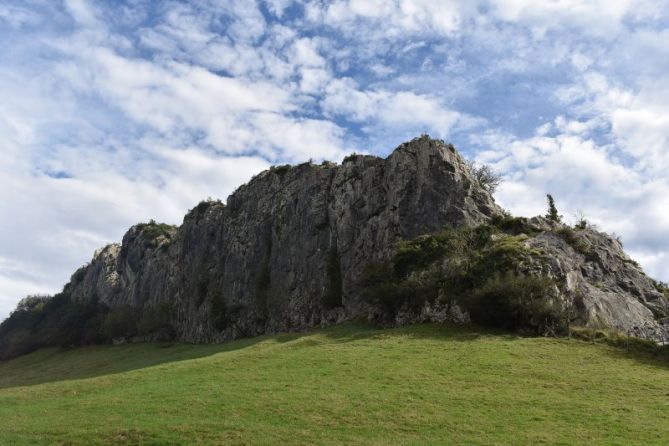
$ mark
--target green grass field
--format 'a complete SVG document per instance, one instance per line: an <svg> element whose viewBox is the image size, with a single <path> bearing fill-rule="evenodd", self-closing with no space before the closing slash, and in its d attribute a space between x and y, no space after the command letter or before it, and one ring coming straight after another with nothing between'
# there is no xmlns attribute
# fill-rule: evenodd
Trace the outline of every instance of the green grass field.
<svg viewBox="0 0 669 446"><path fill-rule="evenodd" d="M649 355L575 340L520 337L471 329L424 325L401 329L379 330L356 326L345 326L304 333L259 338L212 346L142 344L83 348L66 351L44 350L0 364L0 445L43 444L140 444L144 445L183 444L332 444L620 444L667 444L669 440L669 365Z"/></svg>

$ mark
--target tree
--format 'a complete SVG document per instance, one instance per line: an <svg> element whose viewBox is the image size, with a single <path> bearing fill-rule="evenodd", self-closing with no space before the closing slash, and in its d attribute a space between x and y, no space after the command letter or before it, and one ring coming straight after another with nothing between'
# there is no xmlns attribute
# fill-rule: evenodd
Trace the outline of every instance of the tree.
<svg viewBox="0 0 669 446"><path fill-rule="evenodd" d="M549 220L556 222L561 222L562 217L558 212L556 208L554 200L551 194L547 194L548 206L548 212L546 216Z"/></svg>
<svg viewBox="0 0 669 446"><path fill-rule="evenodd" d="M586 217L584 212L580 209L577 209L574 214L575 220L575 228L578 229L582 229L580 230L586 229L589 225Z"/></svg>
<svg viewBox="0 0 669 446"><path fill-rule="evenodd" d="M495 192L502 180L501 175L492 169L489 165L485 164L478 165L473 161L467 160L466 163L469 170L480 186L491 194Z"/></svg>
<svg viewBox="0 0 669 446"><path fill-rule="evenodd" d="M52 298L47 295L29 295L21 299L18 303L15 311L40 311L44 306Z"/></svg>

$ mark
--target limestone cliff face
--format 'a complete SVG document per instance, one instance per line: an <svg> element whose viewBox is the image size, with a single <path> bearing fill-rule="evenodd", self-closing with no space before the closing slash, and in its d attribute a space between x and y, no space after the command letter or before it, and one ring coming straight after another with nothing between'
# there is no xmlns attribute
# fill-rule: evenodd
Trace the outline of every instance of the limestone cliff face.
<svg viewBox="0 0 669 446"><path fill-rule="evenodd" d="M651 339L664 343L669 342L669 302L666 296L658 290L656 282L644 274L639 265L624 252L622 245L618 240L606 234L590 228L572 230L561 224L534 217L528 223L539 233L525 241L526 245L545 252L541 262L537 260L527 267L528 273L538 273L554 278L559 285L560 297L573 303L573 321L575 325L597 328L607 328L629 333L641 338Z"/></svg>
<svg viewBox="0 0 669 446"><path fill-rule="evenodd" d="M454 147L423 136L401 145L386 159L362 155L349 156L340 166L330 163L275 167L263 172L229 196L227 202L202 202L187 214L180 228L155 224L134 225L125 235L121 245L110 245L98 251L90 264L76 271L66 289L76 302L97 300L111 307L130 305L139 309L168 303L179 341L207 342L328 325L375 312L361 298L359 284L363 267L370 262L386 260L391 256L396 241L438 231L445 226L476 226L503 214L488 192L479 185ZM573 230L542 218L526 220L531 230L523 244L543 254L523 266L525 274L545 275L555 279L557 298L573 307L572 321L578 325L612 328L632 332L640 337L669 342L669 327L661 322L669 315L669 302L649 277L626 255L617 241L592 229ZM423 319L442 320L451 316L428 308L419 315L401 319L400 324ZM461 313L458 308L447 308L449 312Z"/></svg>
<svg viewBox="0 0 669 446"><path fill-rule="evenodd" d="M124 304L141 307L167 302L171 303L179 340L203 342L306 328L331 323L366 314L366 306L360 298L357 285L363 264L388 257L396 240L436 231L445 226L476 225L501 212L489 194L479 186L454 148L439 141L423 137L401 145L386 159L361 155L348 157L340 166L328 163L275 167L260 174L229 197L225 205L219 202L202 203L187 214L179 228L156 225L137 225L127 232L121 245L111 245L99 251L90 264L76 272L67 287L73 299L81 301L96 299L112 307Z"/></svg>

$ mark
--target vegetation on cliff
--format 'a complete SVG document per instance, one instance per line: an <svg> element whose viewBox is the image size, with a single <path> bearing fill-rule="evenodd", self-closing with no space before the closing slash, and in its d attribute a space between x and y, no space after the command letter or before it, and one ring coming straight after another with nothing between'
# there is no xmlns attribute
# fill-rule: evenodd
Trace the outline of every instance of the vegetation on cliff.
<svg viewBox="0 0 669 446"><path fill-rule="evenodd" d="M174 328L171 323L173 310L169 302L163 302L138 308L128 305L119 305L111 308L93 296L85 301L72 299L71 284L80 284L85 278L86 268L82 267L74 273L70 284L54 296L28 296L21 300L9 317L0 324L0 361L31 352L42 347L66 347L110 343L115 340L124 342L133 338L140 340L168 340L174 336ZM174 235L175 227L152 221L135 225L134 230L142 236L142 243L151 249L159 249Z"/></svg>
<svg viewBox="0 0 669 446"><path fill-rule="evenodd" d="M171 322L171 309L166 303L139 309L124 304L111 309L103 304L95 302L73 302L67 290L52 296L28 296L21 301L15 311L4 321L0 324L0 361L25 354L43 347L67 347L111 343L115 340L125 342L134 338L144 341L172 339L174 332Z"/></svg>
<svg viewBox="0 0 669 446"><path fill-rule="evenodd" d="M534 231L520 219L502 217L476 227L446 228L437 233L398 243L392 258L388 262L369 264L362 277L363 295L368 302L383 309L380 322L393 319L399 311L417 311L427 304L458 305L467 311L474 322L488 326L526 331L539 334L550 333L566 333L569 323L569 303L557 300L556 283L551 278L539 275L529 275L524 272L531 263L541 263L546 254L523 243Z"/></svg>

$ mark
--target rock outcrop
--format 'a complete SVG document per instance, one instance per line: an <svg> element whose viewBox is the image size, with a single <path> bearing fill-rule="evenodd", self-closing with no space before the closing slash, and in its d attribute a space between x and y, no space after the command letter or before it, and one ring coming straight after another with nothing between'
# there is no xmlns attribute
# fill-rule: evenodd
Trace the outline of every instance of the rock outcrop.
<svg viewBox="0 0 669 446"><path fill-rule="evenodd" d="M488 192L480 187L453 146L423 136L400 146L386 159L364 155L351 155L340 165L329 163L274 167L261 173L231 195L225 204L218 202L203 202L188 213L179 228L153 224L137 225L127 232L121 245L111 245L99 251L90 264L78 271L66 288L75 301L95 299L112 307L125 304L140 308L166 302L172 303L178 338L183 341L204 342L299 329L334 323L365 314L366 306L359 296L357 283L363 266L371 261L387 258L397 240L435 231L445 226L476 225L501 212Z"/></svg>
<svg viewBox="0 0 669 446"><path fill-rule="evenodd" d="M659 284L646 275L637 263L626 254L620 240L591 228L572 229L565 225L548 221L542 218L533 218L528 223L538 234L525 240L526 246L545 252L538 273L557 279L563 298L573 304L573 323L580 326L611 329L646 339L652 339L662 343L669 343L669 300L658 288ZM536 261L534 267L540 264Z"/></svg>
<svg viewBox="0 0 669 446"><path fill-rule="evenodd" d="M97 252L91 263L77 271L65 289L73 300L81 302L96 300L112 307L122 305L144 308L169 303L178 340L193 342L209 342L331 324L368 314L371 308L361 299L359 286L362 268L370 262L389 259L396 241L434 232L444 227L476 226L503 214L488 192L481 187L453 146L422 136L398 147L387 159L364 155L351 155L340 165L329 163L274 167L259 174L229 197L226 204L216 201L202 202L187 214L180 228L156 224L136 225L125 234L121 245L110 245ZM535 231L522 243L543 253L541 260L526 265L527 273L548 275L558 281L560 298L574 303L574 321L582 325L614 328L659 341L667 341L667 328L658 321L669 314L667 298L626 254L616 240L588 228L564 237L563 226L538 218L529 221ZM423 318L434 310L422 311Z"/></svg>

